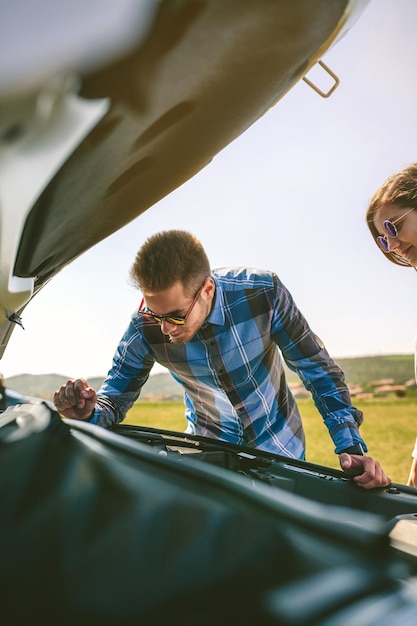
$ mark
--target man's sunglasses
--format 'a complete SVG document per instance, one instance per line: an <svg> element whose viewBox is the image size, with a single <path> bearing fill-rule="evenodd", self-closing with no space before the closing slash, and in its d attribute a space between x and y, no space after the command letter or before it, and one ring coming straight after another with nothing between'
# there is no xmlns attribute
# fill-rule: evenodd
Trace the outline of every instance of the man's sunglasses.
<svg viewBox="0 0 417 626"><path fill-rule="evenodd" d="M146 319L150 320L155 321L160 324L165 321L170 324L177 325L184 325L192 311L198 299L201 292L208 277L206 277L198 290L195 295L191 304L189 308L184 316L164 315L158 315L154 314L151 310L146 308L144 298L143 298L139 308L138 313Z"/></svg>
<svg viewBox="0 0 417 626"><path fill-rule="evenodd" d="M396 226L397 223L407 216L410 212L415 209L410 209L404 214L392 222L388 220L384 221L384 227L386 232L391 238L395 238L398 236L399 232ZM385 252L390 252L387 237L386 235L383 236L381 235L377 237L377 242L381 249Z"/></svg>

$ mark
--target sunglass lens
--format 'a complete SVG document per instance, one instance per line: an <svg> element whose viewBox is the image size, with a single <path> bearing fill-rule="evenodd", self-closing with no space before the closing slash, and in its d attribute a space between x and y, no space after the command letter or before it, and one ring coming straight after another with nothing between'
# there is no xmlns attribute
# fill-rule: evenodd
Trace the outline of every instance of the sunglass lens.
<svg viewBox="0 0 417 626"><path fill-rule="evenodd" d="M185 321L184 319L180 318L170 317L166 317L168 318L165 318L167 322L176 325L184 325Z"/></svg>
<svg viewBox="0 0 417 626"><path fill-rule="evenodd" d="M385 252L389 252L388 245L386 238L382 236L378 236L380 237L377 237L377 241L381 249Z"/></svg>
<svg viewBox="0 0 417 626"><path fill-rule="evenodd" d="M391 222L387 220L387 221L384 222L384 227L387 233L393 238L397 237L398 233L396 226Z"/></svg>

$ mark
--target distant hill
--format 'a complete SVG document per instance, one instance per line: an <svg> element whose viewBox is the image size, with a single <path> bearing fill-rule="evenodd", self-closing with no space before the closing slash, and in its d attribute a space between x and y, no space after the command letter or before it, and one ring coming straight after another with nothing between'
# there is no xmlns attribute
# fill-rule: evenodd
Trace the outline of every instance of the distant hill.
<svg viewBox="0 0 417 626"><path fill-rule="evenodd" d="M345 358L335 359L336 363L341 367L345 374L347 383L352 385L355 384L365 386L371 381L386 379L393 379L393 384L404 384L409 380L414 378L414 354L406 355L383 355L364 357Z"/></svg>
<svg viewBox="0 0 417 626"><path fill-rule="evenodd" d="M384 355L335 359L337 363L345 373L346 381L349 385L360 385L364 387L371 381L387 379L393 379L393 384L401 385L414 378L414 355ZM6 386L23 394L38 397L43 399L52 400L54 391L67 381L69 377L53 373L49 374L33 375L25 373L17 376L10 377L5 379ZM182 388L172 377L169 373L160 373L150 376L141 393L141 399L182 399L183 395ZM105 376L88 379L89 384L98 390ZM287 369L287 376L290 383L300 382L297 375Z"/></svg>
<svg viewBox="0 0 417 626"><path fill-rule="evenodd" d="M23 394L37 397L48 400L52 400L54 392L71 377L52 373L50 374L31 375L26 373L3 379L7 388L12 389ZM104 376L100 378L90 378L88 381L93 387L98 388L104 379Z"/></svg>

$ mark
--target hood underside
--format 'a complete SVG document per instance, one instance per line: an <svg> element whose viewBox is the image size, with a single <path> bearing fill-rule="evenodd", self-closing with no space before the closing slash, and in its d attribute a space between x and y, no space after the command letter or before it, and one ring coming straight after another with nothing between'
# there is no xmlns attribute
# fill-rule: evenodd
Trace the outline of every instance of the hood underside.
<svg viewBox="0 0 417 626"><path fill-rule="evenodd" d="M75 258L140 215L207 165L214 156L255 122L307 73L354 21L367 3L347 0L226 0L163 0L157 3L146 2L146 12L133 11L131 2L121 2L120 11L126 14L120 25L119 39L127 45L110 59L101 40L95 46L85 44L98 40L97 33L87 32L77 58L56 53L56 67L50 66L49 74L31 66L30 79L24 75L12 85L0 82L0 129L1 133L0 188L1 231L0 247L0 358L10 335L30 299L52 277ZM94 4L71 17L87 24ZM53 3L44 2L40 9L52 11ZM17 36L15 46L22 45Z"/></svg>

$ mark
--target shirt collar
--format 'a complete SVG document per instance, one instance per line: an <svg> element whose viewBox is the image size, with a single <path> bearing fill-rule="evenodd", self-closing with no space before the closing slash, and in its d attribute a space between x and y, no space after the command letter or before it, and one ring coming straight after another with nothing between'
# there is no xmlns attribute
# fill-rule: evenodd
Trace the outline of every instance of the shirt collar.
<svg viewBox="0 0 417 626"><path fill-rule="evenodd" d="M215 284L216 288L214 296L214 301L212 309L205 323L224 326L225 322L225 316L223 303L224 301L224 296L222 288L215 276L212 275L212 278Z"/></svg>

